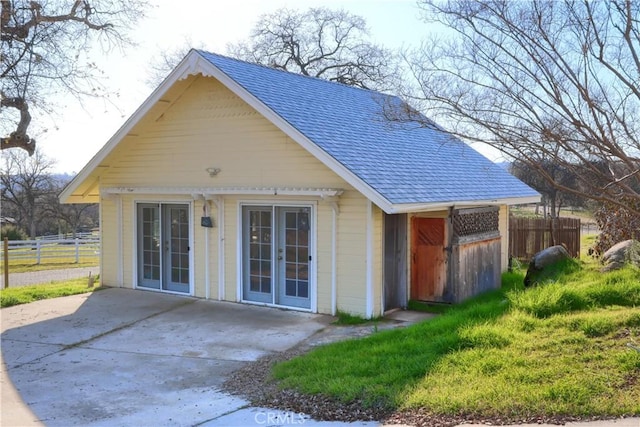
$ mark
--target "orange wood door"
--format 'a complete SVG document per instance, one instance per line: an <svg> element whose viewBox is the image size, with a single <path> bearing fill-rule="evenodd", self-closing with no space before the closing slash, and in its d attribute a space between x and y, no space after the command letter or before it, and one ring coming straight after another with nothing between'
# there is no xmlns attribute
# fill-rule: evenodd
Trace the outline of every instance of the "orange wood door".
<svg viewBox="0 0 640 427"><path fill-rule="evenodd" d="M412 249L411 288L411 299L431 301L438 301L442 299L446 277L445 240L445 224L443 218L420 218L414 217L412 221Z"/></svg>

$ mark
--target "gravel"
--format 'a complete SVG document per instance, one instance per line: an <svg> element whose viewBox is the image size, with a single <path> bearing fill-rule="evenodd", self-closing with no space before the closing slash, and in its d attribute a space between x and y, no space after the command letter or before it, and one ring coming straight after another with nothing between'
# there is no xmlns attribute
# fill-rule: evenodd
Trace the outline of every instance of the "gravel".
<svg viewBox="0 0 640 427"><path fill-rule="evenodd" d="M447 427L456 426L463 423L493 425L526 424L549 424L562 425L568 422L608 419L601 417L543 416L502 416L488 417L471 414L451 415L434 414L422 408L409 410L394 411L384 408L366 407L359 401L346 403L321 395L306 395L293 390L279 388L276 380L270 377L271 368L275 363L287 360L303 354L312 349L313 345L307 342L287 351L266 356L254 362L249 363L232 374L222 386L224 390L232 394L241 396L250 401L252 405L306 414L317 420L350 422L361 421L378 421L384 424L401 424L407 426L432 427Z"/></svg>
<svg viewBox="0 0 640 427"><path fill-rule="evenodd" d="M390 415L390 412L380 408L365 408L361 403L357 401L346 404L326 396L318 395L305 395L293 390L279 388L277 382L270 377L271 368L275 363L291 359L308 351L311 347L303 344L290 350L280 353L265 356L258 360L247 364L232 374L222 386L224 390L232 394L241 396L251 402L255 406L266 407L299 413L304 413L317 420L338 421L375 421L383 419Z"/></svg>

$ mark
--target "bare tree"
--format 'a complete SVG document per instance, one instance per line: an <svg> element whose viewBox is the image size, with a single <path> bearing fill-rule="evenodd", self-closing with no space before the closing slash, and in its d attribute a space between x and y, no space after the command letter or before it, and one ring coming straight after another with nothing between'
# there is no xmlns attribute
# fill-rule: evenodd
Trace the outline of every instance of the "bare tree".
<svg viewBox="0 0 640 427"><path fill-rule="evenodd" d="M369 41L369 35L365 20L361 17L342 10L332 10L325 8L313 8L304 12L283 8L271 14L262 15L251 32L249 40L227 46L231 55L247 61L306 75L369 89L386 90L395 88L398 64L397 55L390 51Z"/></svg>
<svg viewBox="0 0 640 427"><path fill-rule="evenodd" d="M50 227L48 231L53 231L65 233L71 233L75 239L77 233L83 230L96 228L99 224L99 215L98 204L64 204L60 203L58 196L67 182L56 180L55 190L47 194L44 198L45 205L43 211L43 215L47 217L51 222Z"/></svg>
<svg viewBox="0 0 640 427"><path fill-rule="evenodd" d="M191 49L201 49L206 50L205 46L201 43L195 43L188 37L184 39L182 44L172 49L160 49L158 53L154 53L149 63L147 73L146 84L155 89L169 74L184 57L188 54Z"/></svg>
<svg viewBox="0 0 640 427"><path fill-rule="evenodd" d="M541 158L535 169L531 168L528 163L522 162L517 159L510 164L510 172L524 182L539 192L542 196L542 202L544 210L544 216L548 215L553 218L559 217L561 209L569 199L572 203L571 207L579 207L585 205L584 200L578 197L573 197L561 191L556 187L556 183L564 186L575 187L575 175L570 171L563 169L561 165ZM553 178L553 185L538 173L539 168L545 170L546 175ZM529 158L529 163L533 160Z"/></svg>
<svg viewBox="0 0 640 427"><path fill-rule="evenodd" d="M419 0L429 22L437 22L447 27L446 39L432 38L417 51L406 55L416 84L407 94L408 99L455 134L469 141L485 142L534 169L559 190L629 209L638 215L637 202L640 198L640 61L640 3L632 0L540 0L518 1L486 0ZM565 185L543 166L551 161L576 177L575 185Z"/></svg>
<svg viewBox="0 0 640 427"><path fill-rule="evenodd" d="M142 0L51 0L47 1L1 0L0 26L2 54L0 74L1 112L2 124L0 130L5 136L0 139L0 149L19 147L31 154L35 153L35 140L28 133L33 114L51 112L55 105L52 98L61 93L69 93L79 98L87 95L100 96L106 94L99 81L99 71L88 53L96 40L106 50L131 42L125 36L125 30L143 16L146 2Z"/></svg>
<svg viewBox="0 0 640 427"><path fill-rule="evenodd" d="M50 172L54 165L54 161L46 157L39 149L35 149L33 155L29 156L25 151L9 151L3 154L2 170L0 177L2 211L11 213L17 221L18 225L27 230L32 239L36 237L38 224L46 216L47 202L47 196L55 192L55 184Z"/></svg>

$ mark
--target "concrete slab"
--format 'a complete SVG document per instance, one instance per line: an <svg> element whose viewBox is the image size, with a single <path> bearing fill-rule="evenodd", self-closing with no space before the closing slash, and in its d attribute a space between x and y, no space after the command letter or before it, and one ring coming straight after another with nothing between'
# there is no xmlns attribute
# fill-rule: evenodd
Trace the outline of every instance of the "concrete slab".
<svg viewBox="0 0 640 427"><path fill-rule="evenodd" d="M191 304L171 310L139 322L133 327L122 329L85 345L90 348L129 352L146 352L152 354L243 361L252 361L270 353L283 351L293 346L327 326L334 319L328 316L232 303L199 300Z"/></svg>
<svg viewBox="0 0 640 427"><path fill-rule="evenodd" d="M11 371L10 376L15 387L20 390L31 410L48 426L125 425L175 425L193 426L202 421L226 413L231 409L245 406L247 402L220 392L219 387L229 373L240 367L242 363L198 358L165 356L146 353L131 353L88 349L75 347Z"/></svg>
<svg viewBox="0 0 640 427"><path fill-rule="evenodd" d="M44 425L25 403L20 394L14 386L7 373L7 368L3 361L1 365L0 374L0 426L19 426L23 427L42 426Z"/></svg>
<svg viewBox="0 0 640 427"><path fill-rule="evenodd" d="M62 345L73 345L94 338L103 334L186 304L194 303L197 299L156 293L113 288L90 293L39 301L29 304L3 308L0 312L2 339Z"/></svg>
<svg viewBox="0 0 640 427"><path fill-rule="evenodd" d="M246 401L219 391L220 387L228 375L246 363L263 355L288 349L326 326L333 317L229 303L222 303L140 291L110 289L91 294L54 299L1 310L3 359L7 367L2 372L2 425L38 425L39 421L49 426L175 425L194 426L247 407Z"/></svg>

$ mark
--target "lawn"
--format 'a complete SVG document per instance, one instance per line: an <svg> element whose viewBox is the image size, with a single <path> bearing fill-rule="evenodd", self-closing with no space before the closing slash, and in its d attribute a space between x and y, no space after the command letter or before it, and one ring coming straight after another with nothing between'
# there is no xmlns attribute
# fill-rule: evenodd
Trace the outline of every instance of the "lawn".
<svg viewBox="0 0 640 427"><path fill-rule="evenodd" d="M15 305L28 303L40 300L65 296L89 292L99 289L97 281L93 287L88 287L88 282L86 277L84 278L74 279L46 284L20 287L4 289L0 290L0 307L7 307Z"/></svg>
<svg viewBox="0 0 640 427"><path fill-rule="evenodd" d="M640 415L640 270L630 267L620 271L601 274L593 262L568 264L550 283L526 290L522 286L523 272L504 274L502 289L483 295L451 309L434 319L402 329L378 332L370 337L323 346L305 355L276 365L272 373L282 386L307 394L322 394L343 402L360 401L366 406L397 410L419 410L438 415L518 418L568 416L578 417Z"/></svg>

